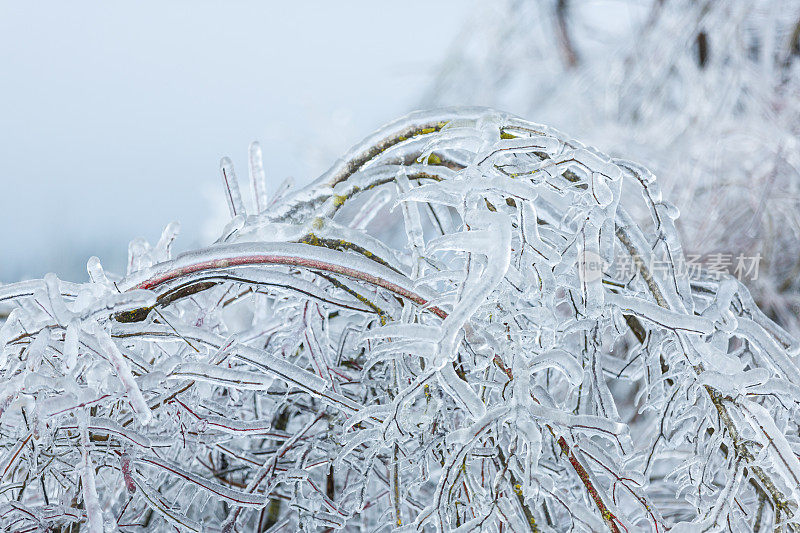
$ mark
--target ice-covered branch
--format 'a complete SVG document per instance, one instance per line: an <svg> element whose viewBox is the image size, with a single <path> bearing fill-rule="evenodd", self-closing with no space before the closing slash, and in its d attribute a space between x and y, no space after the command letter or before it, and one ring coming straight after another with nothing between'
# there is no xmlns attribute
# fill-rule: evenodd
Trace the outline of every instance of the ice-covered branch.
<svg viewBox="0 0 800 533"><path fill-rule="evenodd" d="M90 282L75 285L54 278L0 287L0 300L12 306L0 329L0 421L1 521L6 528L87 526L123 530L171 528L192 531L349 529L452 530L753 530L765 523L766 508L780 527L797 528L800 379L797 341L758 310L746 289L734 279L687 271L675 222L677 211L662 195L654 175L632 162L611 158L548 127L489 110L471 108L412 114L376 132L312 184L268 198L259 147L249 151L255 210L249 214L230 160L222 162L222 175L233 219L217 243L172 258L169 250L176 227L169 227L157 246L131 245L131 271L122 279L104 273L95 259L89 263Z"/></svg>

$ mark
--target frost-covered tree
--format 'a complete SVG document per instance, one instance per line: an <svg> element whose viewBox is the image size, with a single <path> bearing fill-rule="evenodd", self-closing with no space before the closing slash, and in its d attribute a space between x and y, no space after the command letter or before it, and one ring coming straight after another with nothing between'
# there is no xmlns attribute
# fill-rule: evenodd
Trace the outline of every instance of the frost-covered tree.
<svg viewBox="0 0 800 533"><path fill-rule="evenodd" d="M800 4L797 0L655 0L648 2L621 0L572 1L568 0L504 0L480 4L474 18L465 28L442 67L440 75L423 100L424 106L475 103L504 109L564 129L611 154L638 160L659 176L662 188L682 213L677 225L687 254L705 262L715 254L761 258L758 278L744 280L762 309L797 336L800 332L800 159Z"/></svg>
<svg viewBox="0 0 800 533"><path fill-rule="evenodd" d="M663 198L653 174L636 163L607 156L552 129L491 110L471 108L412 114L375 132L308 187L267 196L260 150L250 147L252 206L246 207L231 162L224 158L221 170L232 218L217 243L173 258L170 251L177 227L170 225L156 245L132 242L127 275L114 277L91 258L87 284L63 282L55 276L0 287L0 301L11 310L0 329L0 524L8 531L451 531L795 531L800 528L799 343L757 308L745 287L732 277L687 269L676 224L677 209ZM650 213L639 223L633 213Z"/></svg>

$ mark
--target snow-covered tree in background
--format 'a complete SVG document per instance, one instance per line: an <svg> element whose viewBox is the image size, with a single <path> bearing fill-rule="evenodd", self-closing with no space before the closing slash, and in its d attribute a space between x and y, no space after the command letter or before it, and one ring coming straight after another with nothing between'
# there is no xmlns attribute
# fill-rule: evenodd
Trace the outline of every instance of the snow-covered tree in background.
<svg viewBox="0 0 800 533"><path fill-rule="evenodd" d="M96 258L88 261L90 283L67 283L54 276L0 287L0 301L11 309L0 330L0 522L7 531L422 531L735 531L798 530L800 473L798 341L762 313L736 278L688 270L675 224L677 208L663 198L653 174L635 163L609 157L547 127L483 108L412 114L374 133L309 186L267 197L260 150L251 146L252 206L247 207L229 159L220 168L232 218L217 243L173 258L169 250L177 229L170 225L157 245L134 241L125 277L105 273Z"/></svg>
<svg viewBox="0 0 800 533"><path fill-rule="evenodd" d="M761 257L759 276L746 281L760 307L795 334L800 333L800 239L800 145L800 3L796 0L660 0L651 2L542 0L534 1L511 0L481 4L472 22L464 30L443 66L440 76L423 99L424 106L472 102L500 108L564 129L609 153L634 159L654 170L666 194L682 212L677 226L688 255Z"/></svg>

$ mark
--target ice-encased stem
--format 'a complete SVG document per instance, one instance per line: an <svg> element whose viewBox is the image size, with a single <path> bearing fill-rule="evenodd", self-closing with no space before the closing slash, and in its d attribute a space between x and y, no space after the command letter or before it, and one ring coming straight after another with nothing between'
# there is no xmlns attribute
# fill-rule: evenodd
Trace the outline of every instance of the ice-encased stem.
<svg viewBox="0 0 800 533"><path fill-rule="evenodd" d="M146 425L152 420L152 413L146 402L142 393L132 374L127 361L108 333L103 327L96 323L93 333L97 339L104 354L109 360L114 368L119 379L125 388L128 400L140 423Z"/></svg>
<svg viewBox="0 0 800 533"><path fill-rule="evenodd" d="M227 157L223 157L220 162L220 171L226 193L226 198L232 219L238 215L246 215L246 211L242 199L238 181L234 169L232 161Z"/></svg>

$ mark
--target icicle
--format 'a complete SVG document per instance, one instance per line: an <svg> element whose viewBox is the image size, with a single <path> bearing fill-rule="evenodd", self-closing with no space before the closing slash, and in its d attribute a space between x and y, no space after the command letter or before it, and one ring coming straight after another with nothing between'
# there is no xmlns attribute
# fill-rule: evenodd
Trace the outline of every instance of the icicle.
<svg viewBox="0 0 800 533"><path fill-rule="evenodd" d="M164 229L160 238L153 251L153 254L155 262L161 262L171 259L171 247L173 242L180 232L180 224L177 222L170 222Z"/></svg>
<svg viewBox="0 0 800 533"><path fill-rule="evenodd" d="M109 279L105 273L100 261L98 257L92 256L87 262L87 271L92 282L106 288L110 288L113 287L113 283Z"/></svg>
<svg viewBox="0 0 800 533"><path fill-rule="evenodd" d="M83 412L79 417L81 449L82 456L81 473L80 475L83 489L83 503L86 510L88 530L91 533L103 533L103 514L97 491L95 473L95 468L91 460L89 453L90 444L87 423L87 415Z"/></svg>
<svg viewBox="0 0 800 533"><path fill-rule="evenodd" d="M262 151L259 143L255 141L250 144L249 152L250 174L250 178L253 190L254 205L256 215L266 211L268 205L268 194L266 188L266 179L263 167L262 156Z"/></svg>
<svg viewBox="0 0 800 533"><path fill-rule="evenodd" d="M150 244L144 238L135 238L129 243L128 263L127 274L130 275L135 272L137 272L149 267L154 263L150 254L151 250Z"/></svg>
<svg viewBox="0 0 800 533"><path fill-rule="evenodd" d="M80 327L76 321L70 322L65 331L63 347L64 365L66 371L69 372L75 368L77 362L79 347L79 331Z"/></svg>

